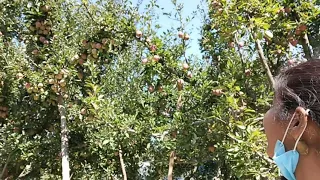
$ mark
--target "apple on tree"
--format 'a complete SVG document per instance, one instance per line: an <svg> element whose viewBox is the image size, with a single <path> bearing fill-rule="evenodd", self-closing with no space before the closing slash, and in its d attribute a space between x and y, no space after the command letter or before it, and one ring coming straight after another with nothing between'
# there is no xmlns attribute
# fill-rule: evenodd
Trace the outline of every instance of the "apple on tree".
<svg viewBox="0 0 320 180"><path fill-rule="evenodd" d="M223 93L222 89L213 89L212 92L213 95L217 96L221 96Z"/></svg>
<svg viewBox="0 0 320 180"><path fill-rule="evenodd" d="M190 38L191 37L187 34L185 34L183 39L185 40L189 40Z"/></svg>
<svg viewBox="0 0 320 180"><path fill-rule="evenodd" d="M188 70L189 68L189 67L188 63L184 62L186 63L183 63L182 68L183 66L183 70Z"/></svg>
<svg viewBox="0 0 320 180"><path fill-rule="evenodd" d="M157 62L160 60L160 56L158 55L154 55L153 59L156 63Z"/></svg>
<svg viewBox="0 0 320 180"><path fill-rule="evenodd" d="M148 59L147 58L143 58L142 60L142 64L144 64L144 65L148 63Z"/></svg>
<svg viewBox="0 0 320 180"><path fill-rule="evenodd" d="M151 53L152 52L156 51L156 45L151 45L150 48Z"/></svg>
<svg viewBox="0 0 320 180"><path fill-rule="evenodd" d="M136 32L136 36L137 38L141 38L142 36L142 31L138 30Z"/></svg>
<svg viewBox="0 0 320 180"><path fill-rule="evenodd" d="M183 88L184 84L184 80L182 79L178 79L177 83L177 87L180 92Z"/></svg>
<svg viewBox="0 0 320 180"><path fill-rule="evenodd" d="M154 86L153 85L149 85L148 90L150 93L154 92Z"/></svg>
<svg viewBox="0 0 320 180"><path fill-rule="evenodd" d="M192 74L191 71L188 71L187 73L187 77L192 78Z"/></svg>

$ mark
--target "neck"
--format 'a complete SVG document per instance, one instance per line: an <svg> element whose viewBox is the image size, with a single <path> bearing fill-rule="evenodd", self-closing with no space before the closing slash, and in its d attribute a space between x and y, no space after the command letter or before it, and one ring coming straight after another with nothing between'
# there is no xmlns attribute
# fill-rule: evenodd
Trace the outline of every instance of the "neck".
<svg viewBox="0 0 320 180"><path fill-rule="evenodd" d="M307 155L300 155L298 165L296 171L296 176L297 180L302 180L306 179L311 180L318 180L320 176L320 153L319 149L309 147L309 151Z"/></svg>

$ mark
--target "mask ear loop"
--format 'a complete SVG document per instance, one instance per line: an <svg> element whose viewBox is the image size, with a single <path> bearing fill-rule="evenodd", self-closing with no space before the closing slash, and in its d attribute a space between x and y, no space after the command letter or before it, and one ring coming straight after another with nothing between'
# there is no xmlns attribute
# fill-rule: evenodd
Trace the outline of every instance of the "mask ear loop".
<svg viewBox="0 0 320 180"><path fill-rule="evenodd" d="M298 144L300 139L305 131L307 126L307 122L302 132L299 136L296 142L295 143L294 150L296 150L297 144ZM306 116L310 115L309 114L309 111L311 110L307 109L306 112Z"/></svg>
<svg viewBox="0 0 320 180"><path fill-rule="evenodd" d="M290 126L295 116L296 112L295 111L287 127L284 135L282 141L283 144L284 142L284 141L288 132Z"/></svg>

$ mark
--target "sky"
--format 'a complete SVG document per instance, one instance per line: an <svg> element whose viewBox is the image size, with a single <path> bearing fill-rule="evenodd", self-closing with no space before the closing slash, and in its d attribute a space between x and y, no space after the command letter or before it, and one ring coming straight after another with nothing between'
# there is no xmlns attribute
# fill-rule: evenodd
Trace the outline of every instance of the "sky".
<svg viewBox="0 0 320 180"><path fill-rule="evenodd" d="M190 34L190 50L189 48L187 52L187 56L192 54L200 58L201 56L198 40L201 36L200 33L200 29L202 25L201 15L197 15L188 25L186 28L188 33ZM163 15L160 15L165 11L166 12L170 12L174 11L174 6L171 1L172 0L157 0L157 4L160 6L158 13L160 14L159 18L159 22L158 22L162 27L160 32L158 32L159 34L166 30L171 28L172 27L178 27L179 24L174 20L170 19ZM183 13L183 17L191 16L193 12L198 10L197 7L200 3L200 0L177 0L177 3L183 3L184 5ZM142 11L145 6L151 0L144 0L141 9ZM138 0L131 0L135 6L136 3L137 5ZM164 11L162 11L161 8L164 8Z"/></svg>

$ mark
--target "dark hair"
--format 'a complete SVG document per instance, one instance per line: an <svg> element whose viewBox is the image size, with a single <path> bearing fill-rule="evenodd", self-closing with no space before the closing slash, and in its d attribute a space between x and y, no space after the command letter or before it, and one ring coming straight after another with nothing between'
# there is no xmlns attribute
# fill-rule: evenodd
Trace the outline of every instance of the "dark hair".
<svg viewBox="0 0 320 180"><path fill-rule="evenodd" d="M310 110L310 115L313 120L320 124L320 68L320 63L319 58L315 60L310 60L306 62L301 63L293 67L287 69L280 73L275 79L274 89L275 91L275 103L274 105L278 107L278 114L280 119L283 120L287 119L290 112L294 111L298 106L300 106Z"/></svg>

